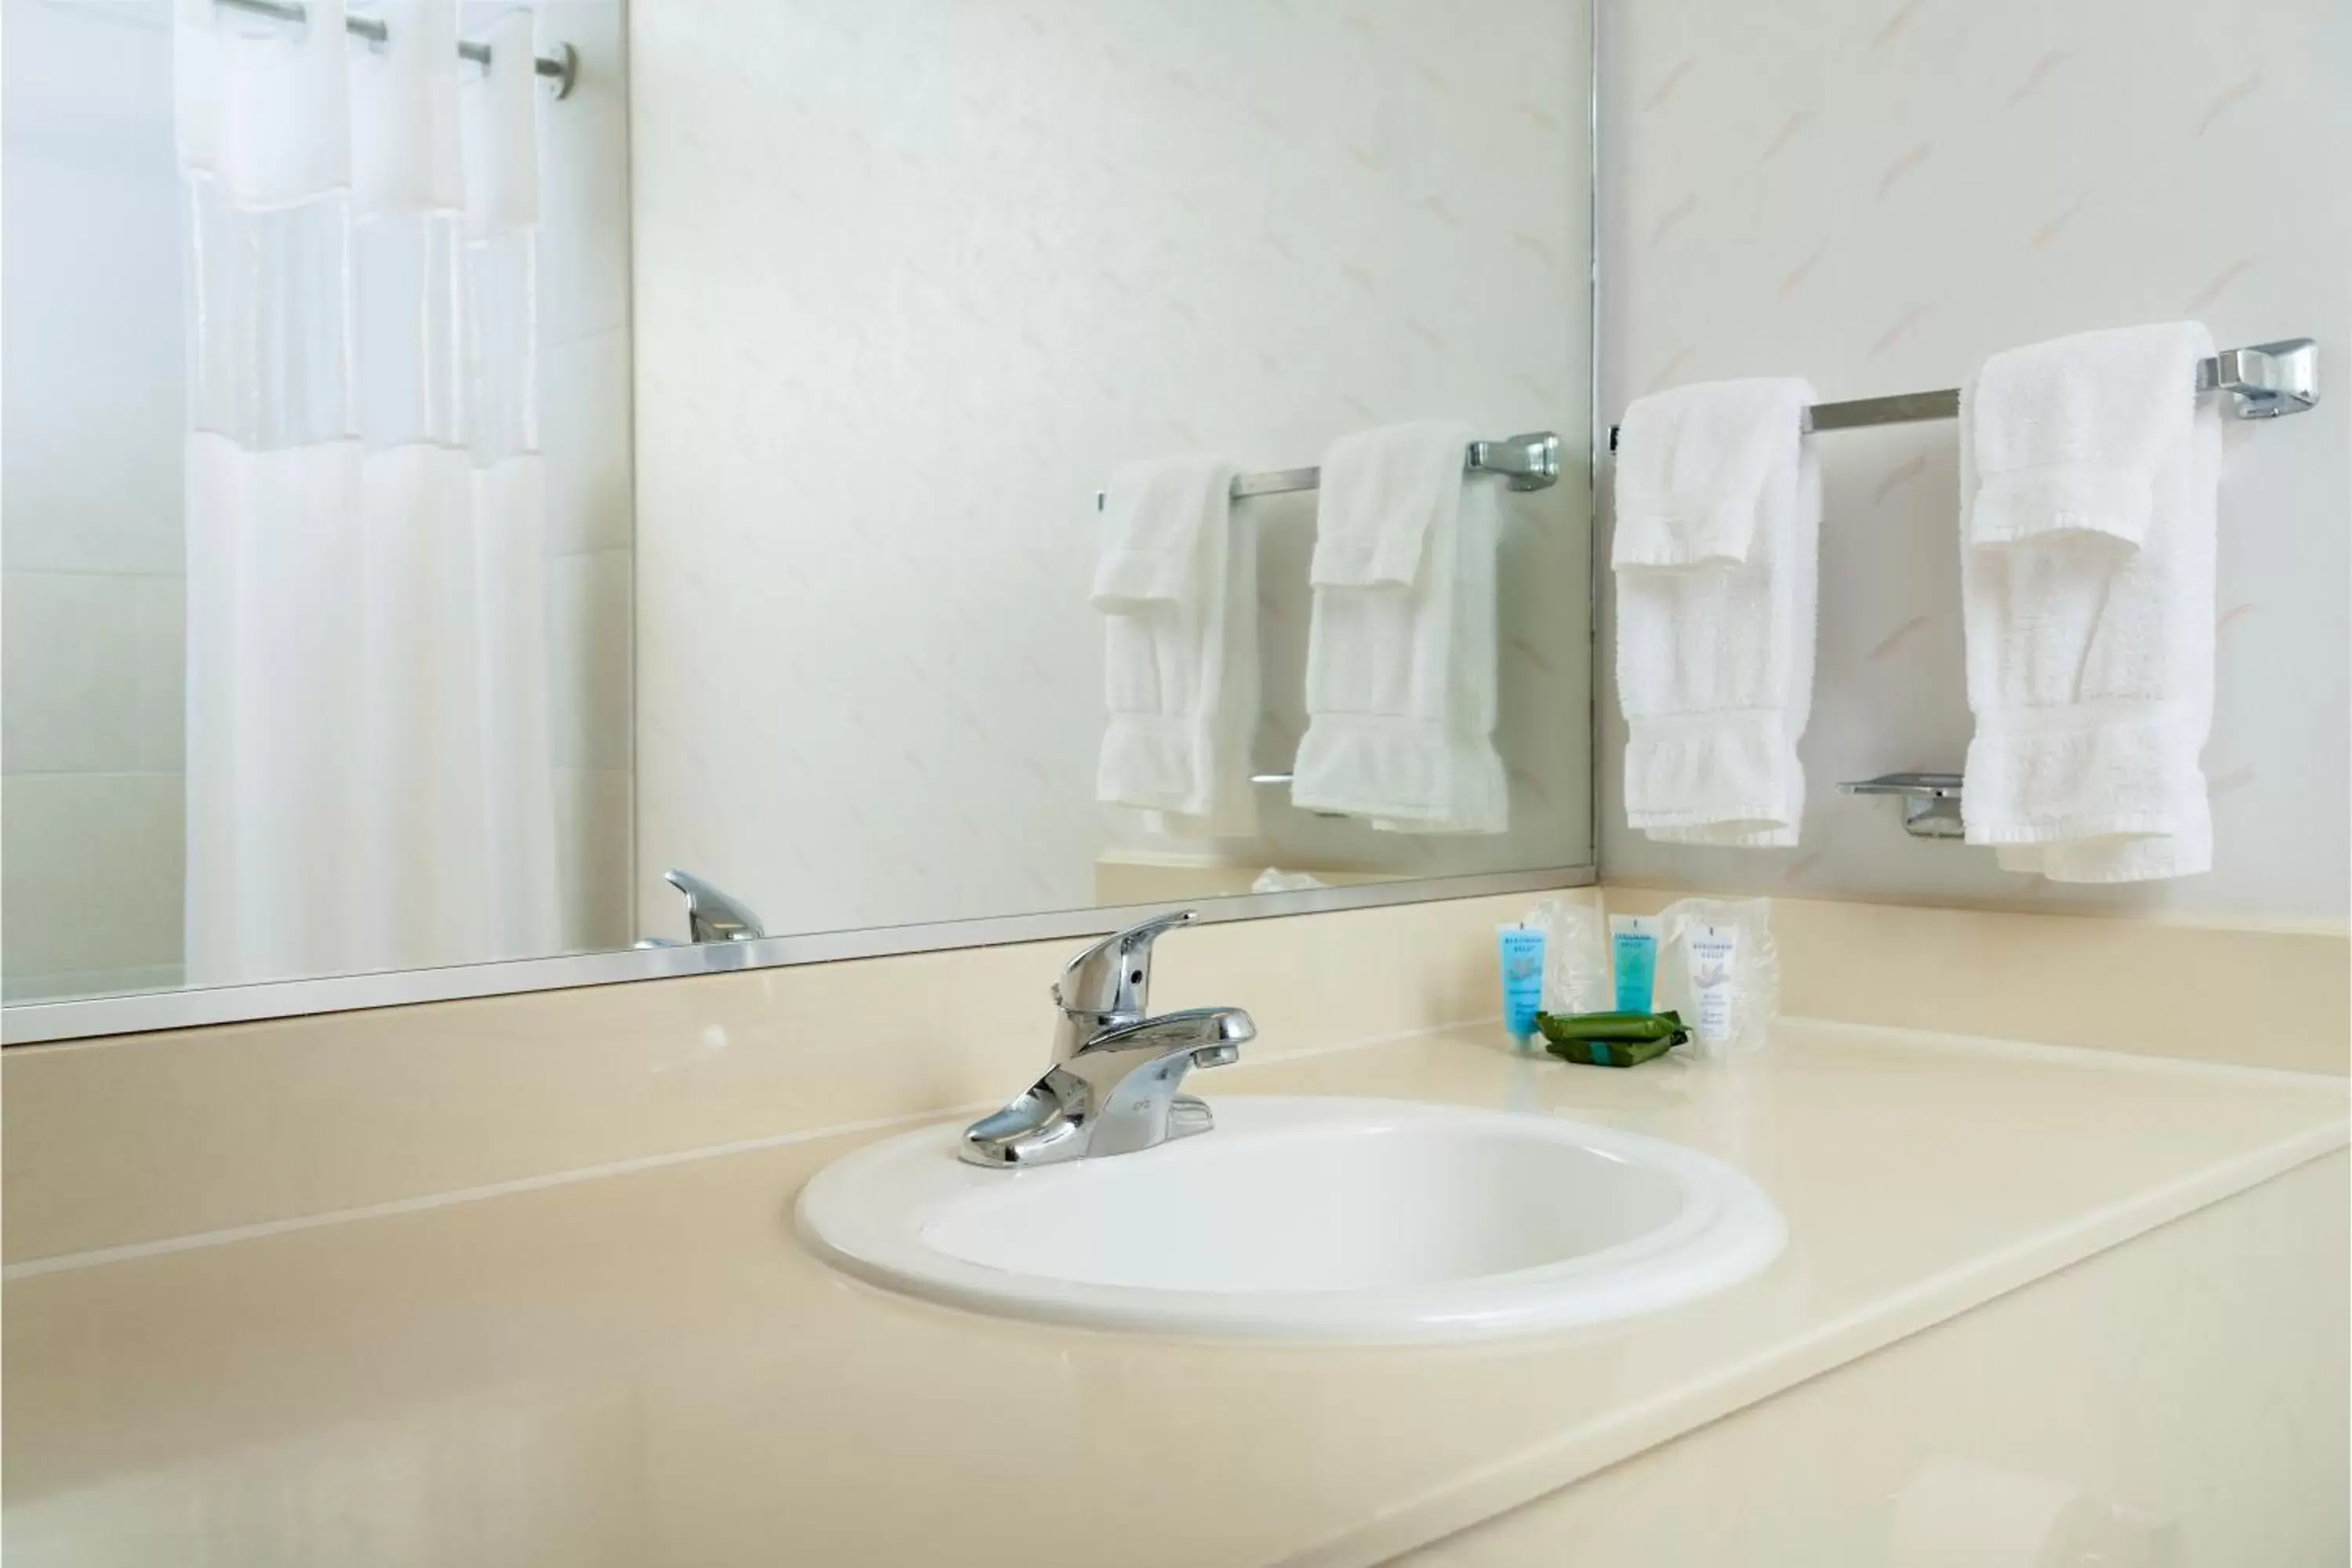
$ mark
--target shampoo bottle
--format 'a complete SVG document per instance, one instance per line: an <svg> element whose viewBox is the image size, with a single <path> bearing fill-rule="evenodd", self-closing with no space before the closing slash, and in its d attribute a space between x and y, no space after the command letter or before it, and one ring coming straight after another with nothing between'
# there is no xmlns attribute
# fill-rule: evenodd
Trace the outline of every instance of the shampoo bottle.
<svg viewBox="0 0 2352 1568"><path fill-rule="evenodd" d="M1545 969L1545 931L1540 925L1503 924L1497 927L1499 959L1505 1027L1518 1050L1530 1050L1539 1006Z"/></svg>
<svg viewBox="0 0 2352 1568"><path fill-rule="evenodd" d="M1609 920L1615 979L1615 1010L1622 1013L1649 1013L1653 1011L1660 923L1655 916L1610 915Z"/></svg>

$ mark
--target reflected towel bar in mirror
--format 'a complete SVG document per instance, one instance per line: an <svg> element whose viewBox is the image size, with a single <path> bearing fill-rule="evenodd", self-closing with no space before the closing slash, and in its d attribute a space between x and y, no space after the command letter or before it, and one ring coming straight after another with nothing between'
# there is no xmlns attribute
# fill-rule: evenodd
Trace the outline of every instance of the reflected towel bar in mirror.
<svg viewBox="0 0 2352 1568"><path fill-rule="evenodd" d="M555 83L555 99L567 99L576 83L578 66L577 53L569 43L557 45L555 56L539 56L533 64L536 74ZM299 25L307 24L308 9L301 0L215 0L221 5ZM379 45L389 41L389 24L378 17L347 15L343 25L348 33ZM460 57L487 67L491 58L490 47L480 42L460 42L457 47Z"/></svg>
<svg viewBox="0 0 2352 1568"><path fill-rule="evenodd" d="M1541 431L1516 435L1503 439L1472 441L1465 451L1465 472L1505 475L1512 490L1532 491L1555 485L1560 473L1560 441L1556 432ZM1234 481L1230 494L1236 500L1269 495L1316 489L1319 485L1319 467L1304 468L1242 475ZM1106 493L1097 490L1094 503L1099 511L1105 504Z"/></svg>
<svg viewBox="0 0 2352 1568"><path fill-rule="evenodd" d="M2304 412L2315 405L2319 396L2316 345L2313 339L2298 338L2228 350L2199 363L2194 388L2200 395L2221 390L2231 395L2231 416L2243 420L2264 419ZM1958 417L1960 390L1951 388L1814 405L1807 413L1805 430L1822 431ZM1621 426L1610 427L1608 449L1617 450Z"/></svg>

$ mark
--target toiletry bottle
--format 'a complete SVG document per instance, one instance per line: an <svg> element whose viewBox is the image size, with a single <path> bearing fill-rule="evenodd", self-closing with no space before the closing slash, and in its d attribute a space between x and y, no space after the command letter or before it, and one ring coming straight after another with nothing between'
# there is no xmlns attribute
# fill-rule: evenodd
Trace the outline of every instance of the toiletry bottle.
<svg viewBox="0 0 2352 1568"><path fill-rule="evenodd" d="M1497 927L1498 946L1505 1026L1517 1050L1531 1050L1536 1015L1539 1007L1545 964L1545 932L1539 925L1504 924Z"/></svg>
<svg viewBox="0 0 2352 1568"><path fill-rule="evenodd" d="M1703 1053L1713 1058L1726 1053L1735 1034L1734 1001L1738 958L1738 930L1736 926L1702 923L1686 927L1684 933L1685 960L1693 1014L1692 1032Z"/></svg>
<svg viewBox="0 0 2352 1568"><path fill-rule="evenodd" d="M1653 1009L1660 922L1656 917L1613 914L1609 917L1615 979L1615 1009L1622 1013L1649 1013Z"/></svg>

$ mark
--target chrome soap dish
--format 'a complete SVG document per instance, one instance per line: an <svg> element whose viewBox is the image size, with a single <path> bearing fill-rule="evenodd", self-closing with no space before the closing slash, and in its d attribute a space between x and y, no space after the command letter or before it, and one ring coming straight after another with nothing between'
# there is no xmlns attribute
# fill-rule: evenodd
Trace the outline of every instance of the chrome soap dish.
<svg viewBox="0 0 2352 1568"><path fill-rule="evenodd" d="M1926 772L1898 772L1862 781L1842 783L1838 789L1845 795L1894 796L1901 801L1903 827L1907 834L1916 837L1958 840L1965 835L1961 814L1962 776L1955 773Z"/></svg>

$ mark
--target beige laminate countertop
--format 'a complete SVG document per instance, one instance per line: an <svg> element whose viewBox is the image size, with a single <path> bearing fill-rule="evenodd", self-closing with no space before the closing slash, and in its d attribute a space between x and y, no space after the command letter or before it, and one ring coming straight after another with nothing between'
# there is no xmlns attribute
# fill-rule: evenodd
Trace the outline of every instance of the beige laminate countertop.
<svg viewBox="0 0 2352 1568"><path fill-rule="evenodd" d="M1673 1061L1622 1072L1516 1058L1471 1035L1426 1037L1217 1073L1204 1091L1381 1095L1551 1111L1650 1132L1717 1153L1751 1173L1787 1215L1790 1247L1761 1278L1651 1321L1475 1345L1412 1349L1256 1347L1096 1334L1002 1321L897 1298L829 1273L793 1239L791 1199L811 1172L875 1132L839 1135L192 1250L18 1277L5 1287L5 1547L10 1568L60 1563L717 1565L720 1563L1194 1564L1373 1562L1496 1513L2347 1142L2343 1081L1792 1022L1768 1054L1731 1069Z"/></svg>

